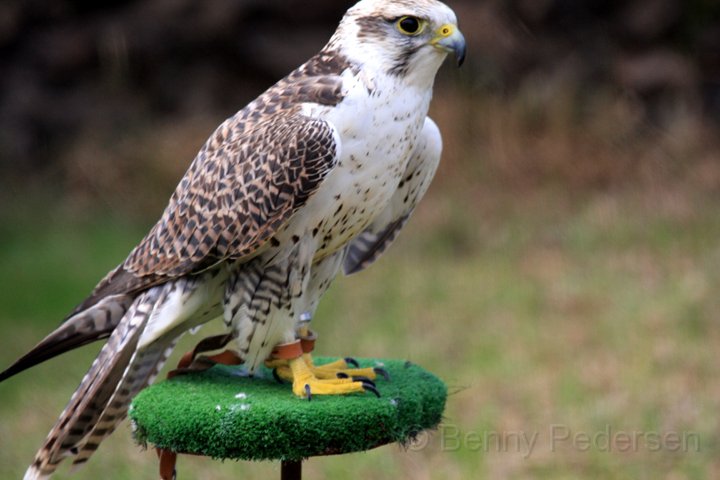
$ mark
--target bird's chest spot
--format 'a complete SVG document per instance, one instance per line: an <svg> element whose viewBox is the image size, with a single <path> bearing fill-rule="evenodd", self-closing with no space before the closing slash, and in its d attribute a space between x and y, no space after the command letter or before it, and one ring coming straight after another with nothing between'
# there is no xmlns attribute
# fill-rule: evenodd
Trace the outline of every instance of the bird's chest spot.
<svg viewBox="0 0 720 480"><path fill-rule="evenodd" d="M311 233L316 240L318 257L324 257L338 250L367 227L388 205L405 173L426 116L428 99L421 98L406 89L376 89L370 94L365 86L358 83L355 87L351 88L343 102L334 108L325 111L324 116L337 130L341 144L341 153L336 166L310 200L297 227Z"/></svg>
<svg viewBox="0 0 720 480"><path fill-rule="evenodd" d="M318 255L322 257L338 250L368 226L373 219L385 208L393 191L396 187L396 181L390 189L391 180L379 177L375 179L376 183L364 181L363 175L348 172L344 175L338 175L339 179L332 191L325 195L318 196L317 201L324 206L313 219L311 223L311 234L316 240ZM383 190L387 190L388 194L384 194Z"/></svg>

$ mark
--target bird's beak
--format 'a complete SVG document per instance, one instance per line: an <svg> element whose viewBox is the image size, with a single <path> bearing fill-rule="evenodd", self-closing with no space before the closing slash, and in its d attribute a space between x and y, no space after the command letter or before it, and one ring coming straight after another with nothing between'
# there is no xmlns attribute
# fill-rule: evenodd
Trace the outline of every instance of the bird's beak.
<svg viewBox="0 0 720 480"><path fill-rule="evenodd" d="M462 65L465 59L466 53L466 42L464 37L456 25L452 24L443 25L435 31L435 37L431 40L431 44L436 48L455 55L458 67Z"/></svg>

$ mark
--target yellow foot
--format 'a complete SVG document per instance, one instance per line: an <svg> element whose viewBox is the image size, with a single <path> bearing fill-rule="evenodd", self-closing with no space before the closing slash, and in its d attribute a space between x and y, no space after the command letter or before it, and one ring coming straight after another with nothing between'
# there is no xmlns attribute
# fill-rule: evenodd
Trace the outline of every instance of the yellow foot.
<svg viewBox="0 0 720 480"><path fill-rule="evenodd" d="M266 363L267 367L274 368L275 373L279 378L292 382L294 395L310 399L312 395L338 395L369 391L380 397L380 395L372 380L362 375L355 376L331 375L328 369L322 372L327 375L321 378L316 374L318 367L312 367L312 359L308 353L302 356L288 361L274 360ZM360 370L364 373L368 370L372 371L372 369L344 369L349 371ZM337 362L332 363L337 366L342 366ZM347 368L347 363L343 361L343 365ZM338 367L335 372L342 371Z"/></svg>
<svg viewBox="0 0 720 480"><path fill-rule="evenodd" d="M364 368L358 368L358 364L354 359L350 358L341 359L327 364L316 366L310 354L304 354L306 362L317 378L329 379L332 378L355 378L375 380L379 374L389 381L389 374L382 367ZM352 365L352 368L348 365Z"/></svg>
<svg viewBox="0 0 720 480"><path fill-rule="evenodd" d="M391 380L386 370L380 367L366 368L358 368L358 362L351 358L340 359L326 364L318 366L314 364L311 354L307 353L303 355L306 364L314 376L318 379L344 379L351 378L357 381L372 381L376 379L379 374L387 380ZM279 360L270 360L265 363L268 368L274 369L274 374L282 380L293 382L293 375L287 360Z"/></svg>

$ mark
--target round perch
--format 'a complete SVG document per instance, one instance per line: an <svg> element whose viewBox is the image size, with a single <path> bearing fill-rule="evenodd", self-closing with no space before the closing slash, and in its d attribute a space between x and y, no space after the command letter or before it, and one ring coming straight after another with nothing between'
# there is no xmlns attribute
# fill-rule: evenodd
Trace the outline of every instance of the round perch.
<svg viewBox="0 0 720 480"><path fill-rule="evenodd" d="M149 387L136 396L129 410L136 441L170 451L208 456L216 459L297 461L314 456L347 453L368 450L388 443L409 441L422 430L436 427L441 420L447 395L446 385L435 376L411 362L391 360L357 359L362 367L372 367L381 364L390 375L390 382L380 377L377 381L380 399L370 393L339 396L313 396L311 401L295 397L288 384L279 384L268 369L259 371L252 379L242 375L240 368L217 365L206 371L177 376ZM315 358L317 366L335 359L329 358Z"/></svg>

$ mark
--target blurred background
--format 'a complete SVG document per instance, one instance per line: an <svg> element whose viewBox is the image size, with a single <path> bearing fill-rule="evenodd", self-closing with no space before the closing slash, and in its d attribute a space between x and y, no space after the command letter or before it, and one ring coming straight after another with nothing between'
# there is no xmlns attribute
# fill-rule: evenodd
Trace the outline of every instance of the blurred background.
<svg viewBox="0 0 720 480"><path fill-rule="evenodd" d="M561 478L720 479L720 379L718 375L720 288L720 4L714 0L453 0L469 45L469 59L461 71L446 65L439 74L431 114L444 132L445 154L433 186L395 246L374 267L354 277L338 279L326 297L315 322L320 353L410 359L439 374L451 388L444 426L408 450L392 446L361 454L307 461L307 478ZM173 188L207 136L222 121L322 47L351 1L309 0L138 0L132 1L4 0L0 6L0 367L4 368L56 326L108 270L118 264L158 217ZM0 479L19 478L100 347L91 345L0 384ZM134 445L126 423L73 478L155 478L155 456ZM179 465L181 478L214 479L279 477L279 466L182 458ZM617 433L643 433L628 447ZM588 435L589 445L572 442L579 435ZM517 440L537 438L531 449ZM198 340L186 339L181 350Z"/></svg>

